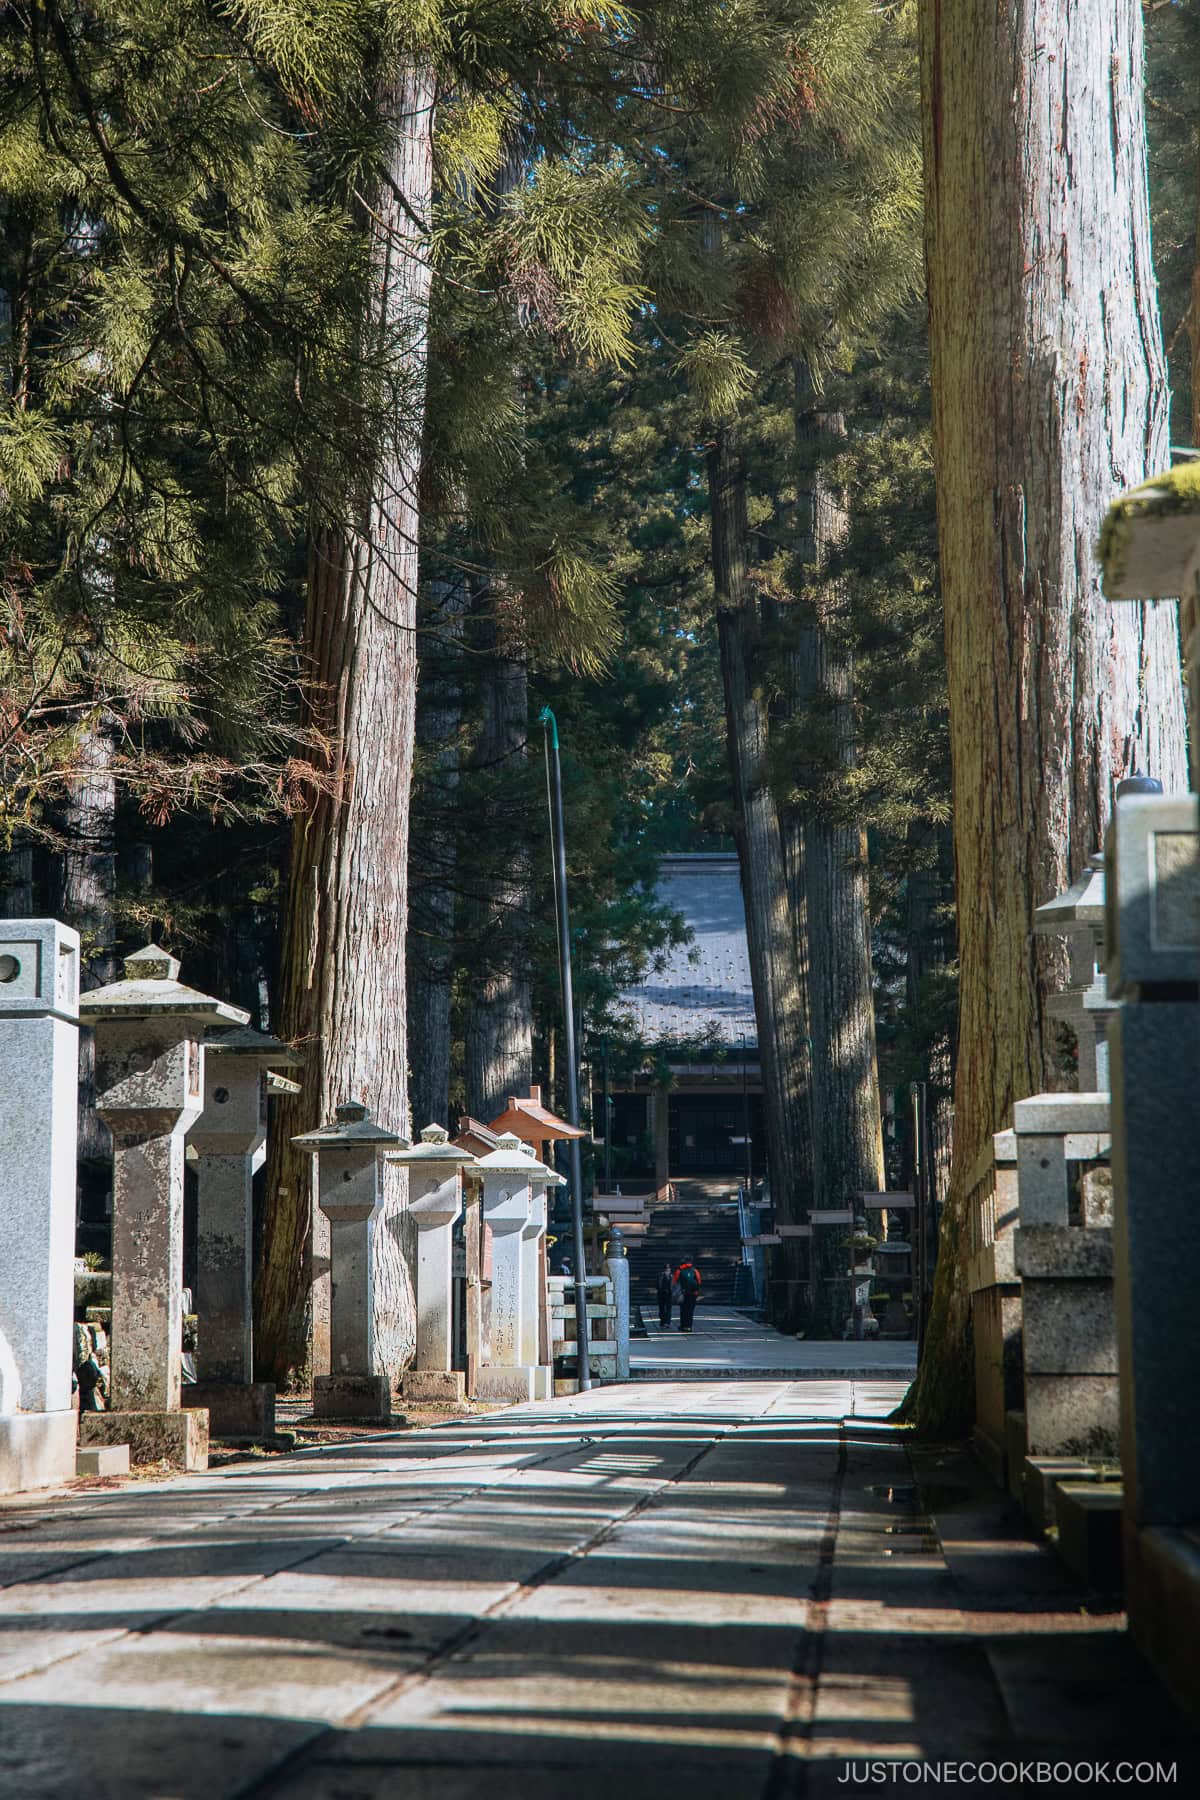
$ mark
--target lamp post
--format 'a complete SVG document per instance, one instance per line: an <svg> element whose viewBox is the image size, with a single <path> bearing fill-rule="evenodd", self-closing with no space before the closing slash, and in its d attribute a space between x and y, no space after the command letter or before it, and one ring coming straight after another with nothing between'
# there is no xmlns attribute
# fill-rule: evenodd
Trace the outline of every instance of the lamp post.
<svg viewBox="0 0 1200 1800"><path fill-rule="evenodd" d="M556 905L569 1123L577 1127L580 1122L578 1067L572 975L561 766L557 723L553 711L544 705L538 717L544 728L553 844ZM581 1392L591 1387L587 1329L586 1268L582 1208L582 1162L579 1138L571 1139L569 1157L574 1259L574 1281L578 1359L578 1384Z"/></svg>

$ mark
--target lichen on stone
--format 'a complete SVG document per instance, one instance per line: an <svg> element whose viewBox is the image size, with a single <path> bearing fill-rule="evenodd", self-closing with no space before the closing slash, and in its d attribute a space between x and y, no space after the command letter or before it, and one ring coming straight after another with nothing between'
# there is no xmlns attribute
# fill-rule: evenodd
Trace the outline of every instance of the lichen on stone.
<svg viewBox="0 0 1200 1800"><path fill-rule="evenodd" d="M1200 459L1178 464L1123 493L1110 505L1102 525L1097 552L1107 584L1117 584L1122 576L1130 526L1138 519L1189 513L1200 515Z"/></svg>

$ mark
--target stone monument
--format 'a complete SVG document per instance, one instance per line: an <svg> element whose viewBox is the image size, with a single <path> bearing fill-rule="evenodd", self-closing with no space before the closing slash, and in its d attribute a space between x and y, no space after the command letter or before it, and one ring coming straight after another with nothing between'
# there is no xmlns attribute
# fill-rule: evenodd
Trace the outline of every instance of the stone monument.
<svg viewBox="0 0 1200 1800"><path fill-rule="evenodd" d="M316 1417L361 1419L386 1424L392 1416L389 1374L378 1365L374 1334L375 1226L383 1205L382 1162L385 1151L408 1149L407 1140L373 1122L365 1105L350 1101L336 1106L334 1123L292 1140L298 1147L312 1151L316 1157L318 1205L330 1222L331 1265L330 1374L314 1376L313 1411Z"/></svg>
<svg viewBox="0 0 1200 1800"><path fill-rule="evenodd" d="M446 1129L433 1123L422 1130L420 1142L412 1148L387 1155L386 1161L408 1168L409 1214L418 1229L415 1279L417 1315L416 1351L413 1365L403 1376L402 1392L405 1399L462 1402L465 1392L465 1374L453 1368L452 1341L453 1249L454 1227L463 1209L463 1170L476 1162L473 1154L452 1144Z"/></svg>
<svg viewBox="0 0 1200 1800"><path fill-rule="evenodd" d="M514 1133L501 1133L497 1149L479 1159L476 1172L482 1183L483 1223L490 1234L492 1250L491 1321L490 1355L479 1371L477 1390L481 1397L518 1402L535 1398L535 1364L525 1361L527 1342L522 1329L524 1273L523 1237L532 1209L531 1183L543 1167Z"/></svg>
<svg viewBox="0 0 1200 1800"><path fill-rule="evenodd" d="M185 1137L203 1107L204 1029L213 1023L246 1024L247 1013L180 983L178 961L153 943L124 961L125 979L85 994L79 1014L95 1031L97 1108L113 1136L112 1411L82 1416L79 1439L85 1444L129 1443L134 1463L166 1461L190 1471L207 1467L208 1415L202 1410L181 1408L183 1256L183 1198Z"/></svg>
<svg viewBox="0 0 1200 1800"><path fill-rule="evenodd" d="M0 919L0 1494L53 1484L74 1476L76 1423L71 1397L78 1043L79 936L55 920Z"/></svg>
<svg viewBox="0 0 1200 1800"><path fill-rule="evenodd" d="M254 1382L252 1351L252 1177L266 1155L268 1070L301 1065L301 1057L279 1040L246 1026L208 1036L205 1043L204 1108L189 1134L189 1147L197 1156L197 1235L195 1305L198 1316L197 1381L188 1392L189 1404L209 1411L211 1432L224 1437L261 1441L275 1435L274 1385Z"/></svg>

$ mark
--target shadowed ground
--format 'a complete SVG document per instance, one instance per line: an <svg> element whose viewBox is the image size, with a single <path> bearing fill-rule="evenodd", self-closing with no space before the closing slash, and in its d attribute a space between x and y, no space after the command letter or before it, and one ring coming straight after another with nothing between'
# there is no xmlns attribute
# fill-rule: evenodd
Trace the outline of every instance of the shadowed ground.
<svg viewBox="0 0 1200 1800"><path fill-rule="evenodd" d="M845 1791L848 1759L1102 1758L1129 1751L1180 1766L1177 1791L1195 1791L1181 1727L1127 1643L1119 1614L1074 1592L1052 1558L1015 1536L996 1497L956 1453L921 1452L915 1481L902 1435L884 1422L902 1382L725 1379L629 1386L223 1471L0 1509L0 1793L26 1800L217 1800L238 1795L320 1800L602 1799L810 1796Z"/></svg>

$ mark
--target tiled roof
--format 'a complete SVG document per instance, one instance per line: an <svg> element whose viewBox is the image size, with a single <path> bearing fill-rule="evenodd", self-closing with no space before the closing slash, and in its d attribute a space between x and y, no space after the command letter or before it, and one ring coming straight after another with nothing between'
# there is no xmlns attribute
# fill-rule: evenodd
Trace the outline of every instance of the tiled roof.
<svg viewBox="0 0 1200 1800"><path fill-rule="evenodd" d="M720 1043L736 1047L744 1035L749 1048L758 1046L740 872L736 854L667 855L660 862L657 890L660 901L684 915L691 932L691 941L667 952L663 969L650 968L643 982L621 995L621 1007L634 1015L640 1035L649 1040L694 1036L714 1029Z"/></svg>

